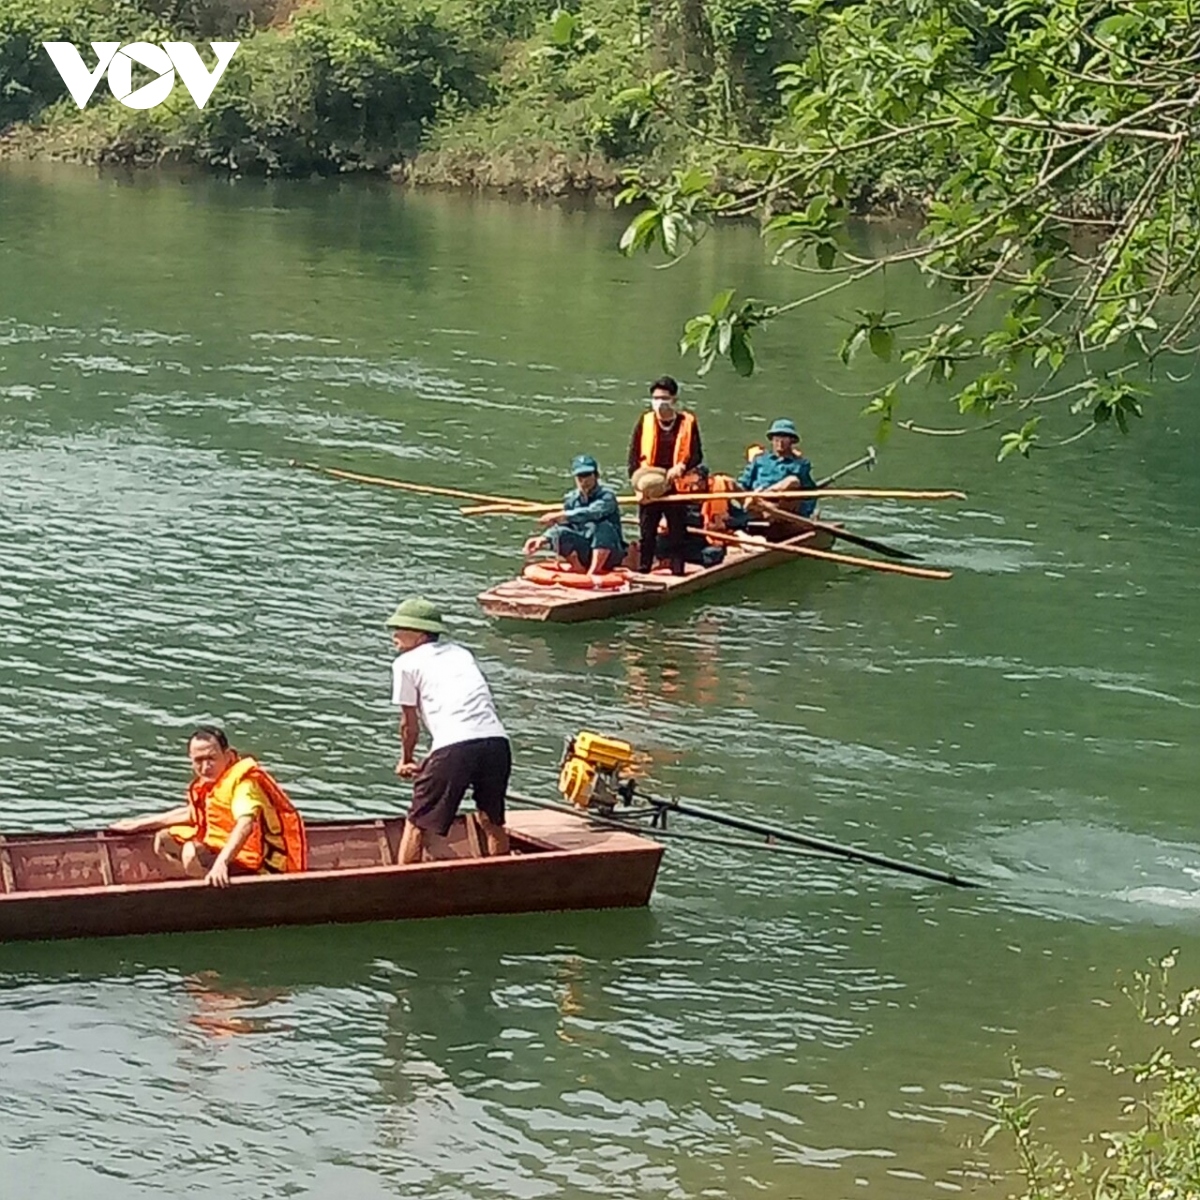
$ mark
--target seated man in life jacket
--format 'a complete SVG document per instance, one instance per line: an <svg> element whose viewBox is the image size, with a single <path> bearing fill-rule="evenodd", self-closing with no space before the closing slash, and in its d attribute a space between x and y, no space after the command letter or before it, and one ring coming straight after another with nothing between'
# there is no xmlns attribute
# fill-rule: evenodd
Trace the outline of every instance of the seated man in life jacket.
<svg viewBox="0 0 1200 1200"><path fill-rule="evenodd" d="M304 870L308 859L304 823L279 783L252 758L240 756L230 745L224 732L215 726L199 726L188 740L188 752L194 773L186 805L158 815L120 820L110 827L117 832L156 831L155 850L164 859L181 864L186 873L217 887L228 886L231 876L265 875Z"/></svg>
<svg viewBox="0 0 1200 1200"><path fill-rule="evenodd" d="M754 455L736 482L739 490L778 493L782 495L764 496L763 501L753 498L748 499L745 507L750 514L765 514L771 522L766 536L775 540L796 533L795 525L772 515L764 506L764 501L801 517L811 516L817 506L817 499L810 497L787 499L786 492L799 490L816 491L809 460L798 453L799 434L794 423L787 419L777 419L767 430L772 450Z"/></svg>
<svg viewBox="0 0 1200 1200"><path fill-rule="evenodd" d="M744 508L735 501L725 498L725 494L737 491L736 480L727 475L712 473L702 463L697 469L695 503L684 506L688 531L701 530L705 533L689 532L683 544L684 560L707 568L718 565L726 558L726 544L718 538L706 538L706 533L730 534L747 528L749 518Z"/></svg>
<svg viewBox="0 0 1200 1200"><path fill-rule="evenodd" d="M622 565L628 548L622 533L620 512L616 494L599 480L599 466L594 456L579 454L570 465L577 487L564 496L562 509L545 514L539 522L548 527L545 533L528 538L522 550L527 557L549 546L572 571L602 574Z"/></svg>

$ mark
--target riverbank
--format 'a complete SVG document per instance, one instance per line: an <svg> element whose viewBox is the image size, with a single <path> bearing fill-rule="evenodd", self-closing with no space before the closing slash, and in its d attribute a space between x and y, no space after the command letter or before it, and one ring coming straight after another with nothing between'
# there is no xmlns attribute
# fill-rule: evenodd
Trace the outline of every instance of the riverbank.
<svg viewBox="0 0 1200 1200"><path fill-rule="evenodd" d="M681 164L702 165L720 178L745 179L737 141L765 137L784 112L773 71L804 48L804 24L784 0L756 0L731 24L714 26L715 14L696 3L649 16L635 0L591 0L580 12L548 11L533 0L445 0L431 8L409 0L325 0L317 5L261 4L247 16L211 0L197 0L168 22L146 10L146 40L239 38L239 48L205 107L198 110L180 86L153 110L134 110L119 103L102 83L81 111L66 94L62 80L40 47L43 41L131 40L127 17L93 7L94 0L66 0L56 13L36 14L14 0L0 0L0 70L11 82L0 102L0 158L139 167L188 164L231 175L300 177L366 171L416 185L494 190L539 197L613 193L631 168L662 174ZM881 195L906 205L925 191L917 165L879 159L869 179L852 181L865 206ZM630 100L631 91L668 68L679 121L649 123ZM728 141L722 149L710 140L717 131Z"/></svg>

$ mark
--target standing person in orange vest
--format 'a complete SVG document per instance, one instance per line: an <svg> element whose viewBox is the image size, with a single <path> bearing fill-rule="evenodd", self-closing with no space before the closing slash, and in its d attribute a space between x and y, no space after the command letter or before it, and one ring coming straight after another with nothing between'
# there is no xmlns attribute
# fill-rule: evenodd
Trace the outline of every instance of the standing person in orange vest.
<svg viewBox="0 0 1200 1200"><path fill-rule="evenodd" d="M651 384L651 411L644 414L634 428L629 450L628 469L634 489L642 499L638 509L640 542L639 571L645 574L652 569L658 548L657 532L660 521L665 518L667 525L667 543L664 550L673 574L684 574L684 546L687 535L687 505L680 503L655 503L661 496L698 490L700 483L697 471L703 457L699 426L694 414L680 409L678 399L679 386L675 379L664 376Z"/></svg>
<svg viewBox="0 0 1200 1200"><path fill-rule="evenodd" d="M307 846L303 821L280 784L251 757L239 755L220 728L206 725L198 727L187 741L194 775L185 805L160 815L125 819L110 826L117 833L156 831L155 851L166 860L181 864L186 873L217 887L227 887L232 876L266 875L305 870L307 863Z"/></svg>

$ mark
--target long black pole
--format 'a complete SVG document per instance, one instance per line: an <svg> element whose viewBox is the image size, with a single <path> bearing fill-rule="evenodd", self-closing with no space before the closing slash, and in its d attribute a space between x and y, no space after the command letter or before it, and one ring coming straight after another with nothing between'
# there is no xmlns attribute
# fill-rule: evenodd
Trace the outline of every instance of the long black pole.
<svg viewBox="0 0 1200 1200"><path fill-rule="evenodd" d="M651 832L655 838L666 837L704 844L749 851L765 851L813 860L815 856L788 845L762 841L750 841L655 827ZM508 800L584 819L596 827L627 832L643 837L648 836L646 828L635 823L631 820L622 820L618 814L608 817L566 804L552 802L509 791ZM651 809L641 809L641 815L650 814Z"/></svg>
<svg viewBox="0 0 1200 1200"><path fill-rule="evenodd" d="M838 540L873 550L887 557L899 560L918 560L920 556L912 552L898 548L868 537L852 533L840 526L827 523L811 517L804 517L789 511L775 504L763 501L760 506L773 517L800 530L822 530L831 534Z"/></svg>
<svg viewBox="0 0 1200 1200"><path fill-rule="evenodd" d="M674 800L664 800L648 796L645 801L663 812L675 812L782 841L814 849L850 860L860 861L904 873L965 888L983 886L977 882L963 879L951 873L910 864L884 856L846 846L813 836L798 833Z"/></svg>

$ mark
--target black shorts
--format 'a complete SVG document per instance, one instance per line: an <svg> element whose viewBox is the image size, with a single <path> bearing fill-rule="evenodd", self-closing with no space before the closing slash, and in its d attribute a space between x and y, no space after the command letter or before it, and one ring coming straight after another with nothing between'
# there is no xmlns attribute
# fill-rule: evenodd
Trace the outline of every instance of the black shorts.
<svg viewBox="0 0 1200 1200"><path fill-rule="evenodd" d="M476 808L496 824L504 824L505 800L512 766L511 747L507 737L490 737L455 743L435 751L425 759L414 781L412 803L407 818L417 828L444 836L451 827L467 789L471 788Z"/></svg>

